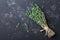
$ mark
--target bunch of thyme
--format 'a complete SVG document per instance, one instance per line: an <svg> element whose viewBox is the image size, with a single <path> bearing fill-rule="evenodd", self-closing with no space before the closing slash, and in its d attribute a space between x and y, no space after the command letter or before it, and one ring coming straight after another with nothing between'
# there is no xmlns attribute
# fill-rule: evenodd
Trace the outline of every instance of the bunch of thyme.
<svg viewBox="0 0 60 40"><path fill-rule="evenodd" d="M28 17L38 24L39 25L45 30L48 37L51 38L54 34L55 36L55 32L49 28L47 23L46 20L44 13L40 7L36 4L35 3L30 11L26 11L28 12L26 13Z"/></svg>

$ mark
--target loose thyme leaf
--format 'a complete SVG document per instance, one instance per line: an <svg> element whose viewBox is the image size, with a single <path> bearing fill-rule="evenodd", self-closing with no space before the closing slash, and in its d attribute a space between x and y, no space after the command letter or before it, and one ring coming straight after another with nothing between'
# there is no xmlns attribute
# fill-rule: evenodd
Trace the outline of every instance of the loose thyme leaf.
<svg viewBox="0 0 60 40"><path fill-rule="evenodd" d="M16 28L18 28L20 24L21 23L17 23Z"/></svg>
<svg viewBox="0 0 60 40"><path fill-rule="evenodd" d="M24 23L25 28L27 32L29 32L28 25L27 23Z"/></svg>
<svg viewBox="0 0 60 40"><path fill-rule="evenodd" d="M28 11L27 13L27 16L30 18L39 25L45 30L49 38L53 36L55 33L48 27L45 17L44 13L41 9L37 4L34 4L31 10L32 11Z"/></svg>

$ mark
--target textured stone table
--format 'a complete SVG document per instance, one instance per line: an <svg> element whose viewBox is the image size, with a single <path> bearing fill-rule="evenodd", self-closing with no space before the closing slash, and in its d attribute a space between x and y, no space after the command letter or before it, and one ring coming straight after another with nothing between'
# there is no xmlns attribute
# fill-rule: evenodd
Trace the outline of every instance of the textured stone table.
<svg viewBox="0 0 60 40"><path fill-rule="evenodd" d="M60 0L0 0L0 40L60 40ZM44 35L46 34L44 33L39 32L40 29L43 29L41 28L34 22L25 15L26 11L25 13L26 10L30 10L33 3L34 5L34 3L38 4L40 7L41 5L41 7L43 10L46 16L46 17L49 27L53 29L56 33L56 35L52 38L50 39ZM26 30L24 28L24 23L27 23L29 26L29 31L31 32L26 32ZM19 23L21 24L17 27L16 28L17 23Z"/></svg>

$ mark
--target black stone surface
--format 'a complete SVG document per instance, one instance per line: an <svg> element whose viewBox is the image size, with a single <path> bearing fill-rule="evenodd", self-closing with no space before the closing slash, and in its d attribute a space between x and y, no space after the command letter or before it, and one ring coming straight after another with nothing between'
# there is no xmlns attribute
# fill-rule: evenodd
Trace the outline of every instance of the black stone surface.
<svg viewBox="0 0 60 40"><path fill-rule="evenodd" d="M0 0L0 40L60 40L60 0ZM49 27L53 29L56 33L56 35L52 38L50 39L46 36L44 35L46 34L38 31L43 28L40 27L34 22L25 15L27 13L24 11L29 10L30 10L32 6L32 4L34 4L35 2L37 5L38 3L39 7L40 5L43 10L46 16L46 17ZM26 32L25 28L24 30L24 25L25 21L29 26L29 31L31 32ZM20 23L19 27L16 27L17 23Z"/></svg>

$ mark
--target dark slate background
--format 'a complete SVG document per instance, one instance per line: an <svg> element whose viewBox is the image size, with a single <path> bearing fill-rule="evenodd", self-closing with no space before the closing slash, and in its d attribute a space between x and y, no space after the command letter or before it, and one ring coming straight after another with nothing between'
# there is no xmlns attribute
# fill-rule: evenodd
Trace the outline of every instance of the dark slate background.
<svg viewBox="0 0 60 40"><path fill-rule="evenodd" d="M0 0L0 40L60 40L60 0ZM45 33L41 32L38 31L41 30L41 27L40 27L34 22L25 15L27 13L24 11L29 10L30 10L32 6L32 4L34 4L35 2L37 5L38 3L39 7L40 5L43 10L46 16L46 17L49 27L53 29L56 33L56 34L53 38L49 39L46 35L45 37ZM26 32L25 27L24 29L25 26L24 25L25 21L29 26L29 31L31 32ZM20 23L19 27L16 27L17 23Z"/></svg>

